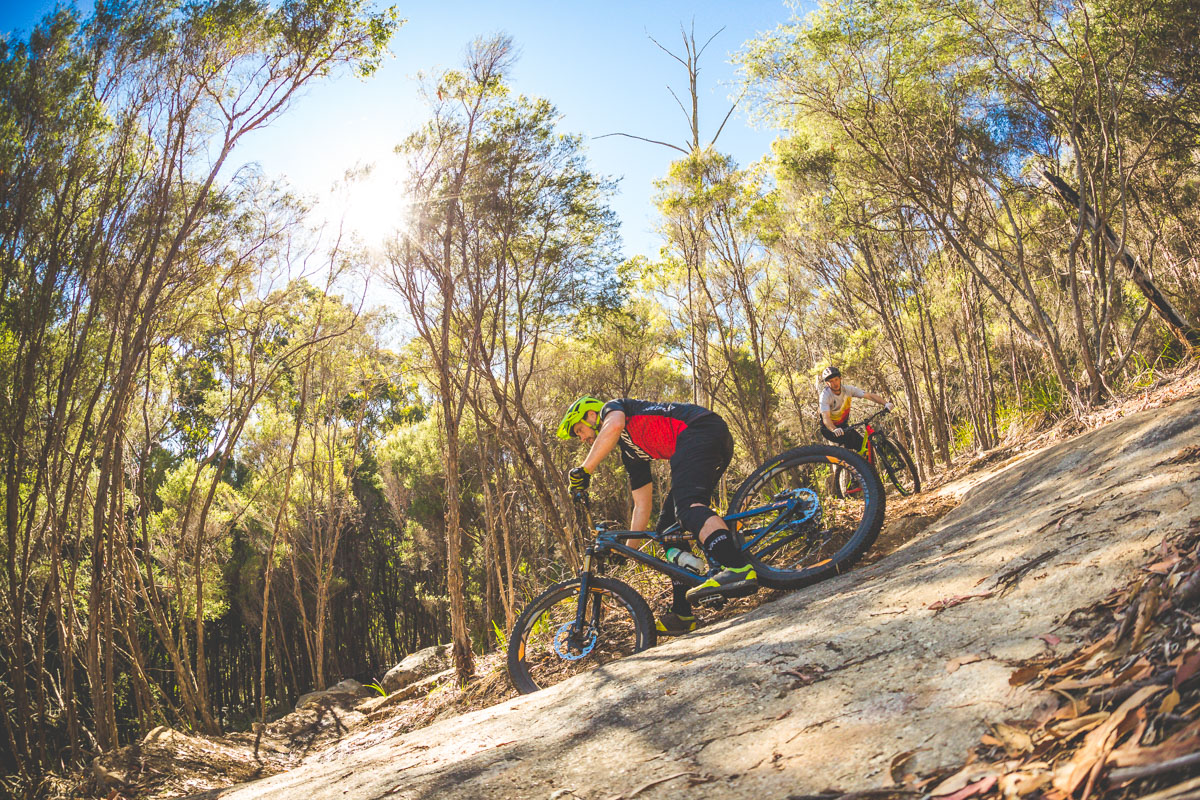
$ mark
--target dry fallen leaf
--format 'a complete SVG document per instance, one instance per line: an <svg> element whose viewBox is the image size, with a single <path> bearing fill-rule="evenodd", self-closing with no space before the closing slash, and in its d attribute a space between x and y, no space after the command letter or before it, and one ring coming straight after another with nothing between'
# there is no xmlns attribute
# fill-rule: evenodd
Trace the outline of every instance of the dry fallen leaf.
<svg viewBox="0 0 1200 800"><path fill-rule="evenodd" d="M1046 687L1050 691L1062 691L1093 688L1099 686L1107 686L1114 685L1117 681L1108 673L1092 678L1080 680L1064 680Z"/></svg>
<svg viewBox="0 0 1200 800"><path fill-rule="evenodd" d="M1181 696L1177 690L1172 690L1163 700L1159 709L1159 714L1170 714L1181 701Z"/></svg>
<svg viewBox="0 0 1200 800"><path fill-rule="evenodd" d="M1012 686L1019 686L1034 680L1041 672L1041 668L1037 666L1027 666L1016 669L1009 678L1009 684Z"/></svg>
<svg viewBox="0 0 1200 800"><path fill-rule="evenodd" d="M984 657L976 654L966 654L947 662L945 668L947 673L953 673L958 670L961 666L982 661Z"/></svg>
<svg viewBox="0 0 1200 800"><path fill-rule="evenodd" d="M1180 556L1176 555L1157 562L1145 568L1148 572L1165 575L1169 572L1171 568L1181 560Z"/></svg>
<svg viewBox="0 0 1200 800"><path fill-rule="evenodd" d="M1173 687L1177 688L1188 680L1200 670L1200 650L1192 650L1182 656L1179 667L1177 669Z"/></svg>
<svg viewBox="0 0 1200 800"><path fill-rule="evenodd" d="M1032 751L1033 747L1032 739L1028 733L1016 727L1003 723L996 723L991 726L994 735L1000 742L1010 756L1015 756Z"/></svg>
<svg viewBox="0 0 1200 800"><path fill-rule="evenodd" d="M1009 763L989 764L969 763L960 770L942 781L930 791L930 795L936 797L953 796L971 785L980 783L988 778L995 779L1009 770Z"/></svg>
<svg viewBox="0 0 1200 800"><path fill-rule="evenodd" d="M1061 642L1060 638L1053 634L1044 634L1037 637L1042 640L1048 645L1052 647L1057 645Z"/></svg>
<svg viewBox="0 0 1200 800"><path fill-rule="evenodd" d="M1087 715L1052 723L1047 726L1047 731L1057 737L1070 736L1086 730L1090 730L1103 722L1111 715L1107 712L1097 712Z"/></svg>
<svg viewBox="0 0 1200 800"><path fill-rule="evenodd" d="M1148 686L1142 688L1120 705L1107 720L1087 734L1082 747L1078 750L1067 764L1070 768L1064 771L1055 770L1054 787L1070 795L1087 779L1113 748L1121 727L1146 701L1166 687L1160 686Z"/></svg>
<svg viewBox="0 0 1200 800"><path fill-rule="evenodd" d="M889 771L894 783L899 784L903 783L907 772L907 766L919 750L915 749L898 754L894 756L891 762Z"/></svg>
<svg viewBox="0 0 1200 800"><path fill-rule="evenodd" d="M985 793L991 789L997 783L998 777L995 775L990 775L965 787L951 795L945 796L945 800L965 800L966 798Z"/></svg>
<svg viewBox="0 0 1200 800"><path fill-rule="evenodd" d="M1135 739L1112 752L1107 760L1106 764L1116 768L1165 763L1200 751L1200 720L1177 732L1161 744L1150 747L1141 747Z"/></svg>
<svg viewBox="0 0 1200 800"><path fill-rule="evenodd" d="M1027 795L1049 784L1052 777L1050 771L1021 771L1009 773L999 778L998 787L1005 798L1013 798Z"/></svg>
<svg viewBox="0 0 1200 800"><path fill-rule="evenodd" d="M1117 674L1113 680L1113 686L1132 681L1138 681L1154 673L1154 668L1146 657L1141 657Z"/></svg>

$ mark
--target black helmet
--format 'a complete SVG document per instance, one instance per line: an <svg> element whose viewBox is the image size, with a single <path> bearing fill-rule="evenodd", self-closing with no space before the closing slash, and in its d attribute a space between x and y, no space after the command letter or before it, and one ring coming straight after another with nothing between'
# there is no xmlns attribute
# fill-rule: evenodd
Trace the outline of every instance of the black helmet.
<svg viewBox="0 0 1200 800"><path fill-rule="evenodd" d="M828 366L822 373L821 378L822 382L826 382L833 378L842 376L837 366Z"/></svg>

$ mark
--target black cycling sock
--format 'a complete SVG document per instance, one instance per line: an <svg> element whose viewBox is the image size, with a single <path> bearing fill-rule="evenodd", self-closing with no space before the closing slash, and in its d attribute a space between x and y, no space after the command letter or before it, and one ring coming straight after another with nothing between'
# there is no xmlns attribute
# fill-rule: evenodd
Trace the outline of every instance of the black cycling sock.
<svg viewBox="0 0 1200 800"><path fill-rule="evenodd" d="M728 529L718 529L702 543L705 552L715 561L725 567L738 569L747 566L748 562L743 553L735 543Z"/></svg>
<svg viewBox="0 0 1200 800"><path fill-rule="evenodd" d="M685 584L673 583L673 595L670 613L674 613L683 616L693 616L693 611L690 603L686 598L686 593L690 587Z"/></svg>

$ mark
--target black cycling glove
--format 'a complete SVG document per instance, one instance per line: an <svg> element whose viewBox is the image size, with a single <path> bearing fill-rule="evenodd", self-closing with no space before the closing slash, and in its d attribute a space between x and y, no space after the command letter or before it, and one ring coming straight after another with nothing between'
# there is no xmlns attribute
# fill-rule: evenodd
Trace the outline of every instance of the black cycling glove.
<svg viewBox="0 0 1200 800"><path fill-rule="evenodd" d="M590 484L591 476L583 466L578 466L568 472L568 479L569 487L572 493L586 491Z"/></svg>

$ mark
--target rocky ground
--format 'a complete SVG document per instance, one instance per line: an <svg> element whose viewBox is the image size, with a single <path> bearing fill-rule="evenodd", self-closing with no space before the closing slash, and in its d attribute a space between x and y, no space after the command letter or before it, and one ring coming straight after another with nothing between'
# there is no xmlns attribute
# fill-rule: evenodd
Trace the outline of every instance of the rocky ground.
<svg viewBox="0 0 1200 800"><path fill-rule="evenodd" d="M1197 556L1200 480L1200 375L1193 373L1082 421L1043 432L1033 447L1017 445L983 455L919 497L889 506L889 522L872 558L852 573L799 592L770 596L757 608L733 605L699 631L538 693L454 716L462 708L489 704L509 692L498 664L465 693L448 687L417 699L360 699L317 721L311 743L296 748L295 734L265 730L253 756L254 735L240 744L244 770L227 770L228 781L288 768L284 773L233 788L208 790L202 797L416 798L459 797L611 798L696 796L733 798L835 796L1037 797L1060 798L1183 787L1154 800L1181 800L1200 791L1183 779L1197 772L1200 645ZM164 795L202 788L197 783L145 792L139 774L127 776L138 788L111 784L113 793Z"/></svg>

